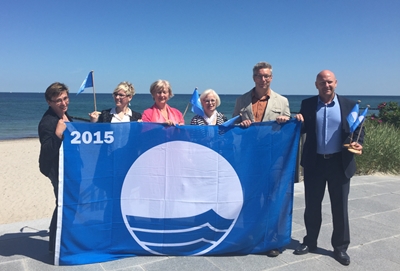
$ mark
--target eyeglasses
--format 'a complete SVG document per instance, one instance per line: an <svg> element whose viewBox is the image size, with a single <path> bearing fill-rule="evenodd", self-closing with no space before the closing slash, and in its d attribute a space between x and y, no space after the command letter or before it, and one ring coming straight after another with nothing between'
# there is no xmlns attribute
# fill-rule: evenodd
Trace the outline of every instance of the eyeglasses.
<svg viewBox="0 0 400 271"><path fill-rule="evenodd" d="M113 96L117 98L119 97L123 99L124 98L128 96L128 95L121 94L117 93L113 93Z"/></svg>
<svg viewBox="0 0 400 271"><path fill-rule="evenodd" d="M204 100L204 102L208 104L212 104L216 103L216 100L212 99L210 100Z"/></svg>
<svg viewBox="0 0 400 271"><path fill-rule="evenodd" d="M67 103L69 101L69 97L67 95L66 97L57 99L55 100L51 100L51 102L56 103L54 104L59 105L63 102Z"/></svg>
<svg viewBox="0 0 400 271"><path fill-rule="evenodd" d="M252 76L256 77L254 78L261 79L265 79L263 78L268 79L272 78L272 75L267 75L269 74L265 75L256 74Z"/></svg>

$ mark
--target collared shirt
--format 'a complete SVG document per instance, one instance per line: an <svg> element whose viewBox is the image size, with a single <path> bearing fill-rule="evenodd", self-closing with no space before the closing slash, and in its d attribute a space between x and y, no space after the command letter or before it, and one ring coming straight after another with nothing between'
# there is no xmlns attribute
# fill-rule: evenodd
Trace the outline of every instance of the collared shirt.
<svg viewBox="0 0 400 271"><path fill-rule="evenodd" d="M110 112L113 116L111 120L111 123L122 122L130 122L130 117L132 116L132 112L130 108L127 108L127 111L124 115L122 119L119 118L118 113L117 113L115 108L112 108Z"/></svg>
<svg viewBox="0 0 400 271"><path fill-rule="evenodd" d="M316 116L317 120L316 124L317 142L317 154L331 154L339 152L342 150L341 129L341 114L340 107L336 94L334 98L329 104L326 104L318 98L318 102Z"/></svg>
<svg viewBox="0 0 400 271"><path fill-rule="evenodd" d="M268 104L268 101L270 97L269 95L265 95L258 99L255 95L255 90L253 90L251 94L252 96L252 109L254 117L255 122L261 122L263 118L266 108Z"/></svg>

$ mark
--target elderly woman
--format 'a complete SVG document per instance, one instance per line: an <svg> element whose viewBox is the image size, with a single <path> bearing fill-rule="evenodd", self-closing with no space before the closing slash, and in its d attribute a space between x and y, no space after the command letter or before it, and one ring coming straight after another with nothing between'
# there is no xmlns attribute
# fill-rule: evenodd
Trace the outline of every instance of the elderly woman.
<svg viewBox="0 0 400 271"><path fill-rule="evenodd" d="M46 101L49 106L47 111L44 114L38 126L38 131L40 143L39 167L42 174L49 178L52 184L56 200L56 206L58 205L58 185L59 151L63 138L63 134L66 128L65 122L71 121L71 119L67 113L69 102L69 91L67 85L57 82L55 82L48 87L45 92L45 97ZM57 207L55 207L51 221L49 231L49 252L54 252L55 244L55 238L57 223Z"/></svg>
<svg viewBox="0 0 400 271"><path fill-rule="evenodd" d="M171 87L168 81L164 80L156 80L150 87L150 92L155 102L153 106L147 109L143 113L143 122L151 122L164 123L170 125L184 125L184 120L181 112L177 109L170 107L167 102L173 95Z"/></svg>
<svg viewBox="0 0 400 271"><path fill-rule="evenodd" d="M141 114L132 110L128 107L130 102L135 94L135 90L133 85L130 83L125 81L118 84L114 90L112 94L115 102L115 107L110 109L104 110L101 112L95 111L89 114L91 122L97 122L101 123L104 122L113 123L120 122L141 121Z"/></svg>
<svg viewBox="0 0 400 271"><path fill-rule="evenodd" d="M220 125L228 120L224 115L216 110L216 109L221 103L219 95L215 91L211 89L207 89L200 95L200 99L205 115L203 116L197 115L193 117L191 121L191 125Z"/></svg>

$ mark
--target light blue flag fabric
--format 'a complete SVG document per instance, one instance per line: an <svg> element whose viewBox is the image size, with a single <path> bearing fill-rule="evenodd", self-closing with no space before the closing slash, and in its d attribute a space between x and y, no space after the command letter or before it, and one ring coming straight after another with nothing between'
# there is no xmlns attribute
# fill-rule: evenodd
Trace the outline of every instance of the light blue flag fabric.
<svg viewBox="0 0 400 271"><path fill-rule="evenodd" d="M222 126L227 127L234 125L235 121L240 117L242 116L238 115L225 122L221 124Z"/></svg>
<svg viewBox="0 0 400 271"><path fill-rule="evenodd" d="M353 108L349 115L347 117L347 121L349 125L350 129L350 132L353 133L355 129L353 131L352 129L353 125L356 121L358 119L359 109L359 103L356 103Z"/></svg>
<svg viewBox="0 0 400 271"><path fill-rule="evenodd" d="M58 222L56 236L55 265L72 265L102 262L130 256L169 255L220 255L262 253L274 248L283 247L291 242L292 211L296 162L301 123L295 119L281 125L275 122L256 123L245 129L239 127L227 128L220 126L166 126L156 123L88 123L68 122L60 152Z"/></svg>
<svg viewBox="0 0 400 271"><path fill-rule="evenodd" d="M362 115L361 113L351 127L350 131L353 132L356 130L359 125L363 122L368 111L368 107L366 107L362 113Z"/></svg>
<svg viewBox="0 0 400 271"><path fill-rule="evenodd" d="M196 87L193 93L190 101L192 105L192 107L191 111L196 114L202 116L200 117L204 117L204 111L200 101L199 96L197 89Z"/></svg>
<svg viewBox="0 0 400 271"><path fill-rule="evenodd" d="M77 95L83 92L85 88L93 87L93 71L89 72L89 73L85 79L82 83L78 92L77 91Z"/></svg>

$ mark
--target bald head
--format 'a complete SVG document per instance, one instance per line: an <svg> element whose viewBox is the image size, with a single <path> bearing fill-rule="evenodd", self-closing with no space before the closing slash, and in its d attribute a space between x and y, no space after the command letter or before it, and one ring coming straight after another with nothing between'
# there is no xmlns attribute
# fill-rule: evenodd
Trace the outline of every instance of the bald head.
<svg viewBox="0 0 400 271"><path fill-rule="evenodd" d="M336 80L336 78L333 72L329 70L322 70L321 72L317 74L316 81L320 80L319 79L324 77L325 76L329 74L330 75Z"/></svg>
<svg viewBox="0 0 400 271"><path fill-rule="evenodd" d="M326 103L330 103L333 99L335 95L335 89L337 85L337 80L333 72L332 72L328 70L324 70L317 74L315 85L319 92L319 96L322 101Z"/></svg>

